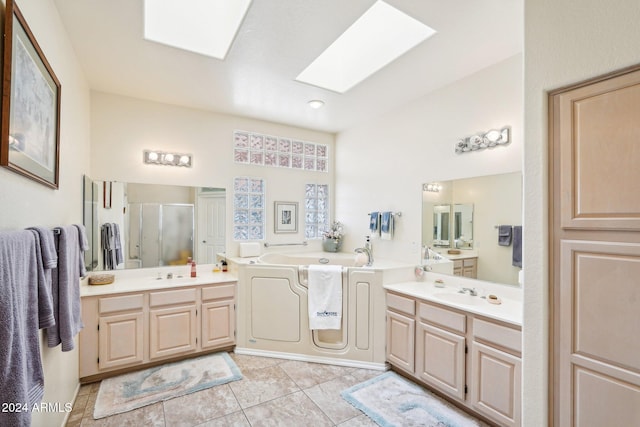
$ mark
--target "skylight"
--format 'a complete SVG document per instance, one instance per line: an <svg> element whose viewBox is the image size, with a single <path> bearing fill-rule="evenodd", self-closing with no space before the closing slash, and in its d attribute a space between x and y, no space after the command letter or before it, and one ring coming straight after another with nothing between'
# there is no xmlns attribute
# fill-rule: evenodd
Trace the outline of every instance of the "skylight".
<svg viewBox="0 0 640 427"><path fill-rule="evenodd" d="M224 59L251 3L251 0L144 0L144 39L156 42L219 59Z"/></svg>
<svg viewBox="0 0 640 427"><path fill-rule="evenodd" d="M382 1L377 1L317 58L297 76L296 80L340 93L344 93L414 47L434 34L435 30Z"/></svg>

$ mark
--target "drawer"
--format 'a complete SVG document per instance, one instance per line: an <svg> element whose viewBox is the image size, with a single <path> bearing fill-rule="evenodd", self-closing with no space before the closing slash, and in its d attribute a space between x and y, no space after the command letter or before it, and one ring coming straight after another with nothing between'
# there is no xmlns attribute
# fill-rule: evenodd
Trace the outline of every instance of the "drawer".
<svg viewBox="0 0 640 427"><path fill-rule="evenodd" d="M202 287L202 300L204 301L220 299L230 299L235 297L236 284L225 284L216 286L206 287Z"/></svg>
<svg viewBox="0 0 640 427"><path fill-rule="evenodd" d="M521 354L521 331L516 329L475 318L473 322L473 335L474 339L485 341L505 348Z"/></svg>
<svg viewBox="0 0 640 427"><path fill-rule="evenodd" d="M477 258L467 258L462 260L462 263L464 267L473 267L477 264L476 263Z"/></svg>
<svg viewBox="0 0 640 427"><path fill-rule="evenodd" d="M387 297L386 299L388 308L405 313L411 315L415 315L415 300L406 297L391 293L387 293Z"/></svg>
<svg viewBox="0 0 640 427"><path fill-rule="evenodd" d="M169 305L185 303L195 303L196 301L197 290L194 287L189 289L169 290L170 291L154 292L150 293L150 305L151 307L163 305Z"/></svg>
<svg viewBox="0 0 640 427"><path fill-rule="evenodd" d="M457 332L464 334L466 330L466 315L425 303L419 303L419 314L420 318L431 323L436 324Z"/></svg>
<svg viewBox="0 0 640 427"><path fill-rule="evenodd" d="M106 313L131 310L142 310L144 303L144 294L134 294L130 295L126 295L111 297L99 298L99 313Z"/></svg>

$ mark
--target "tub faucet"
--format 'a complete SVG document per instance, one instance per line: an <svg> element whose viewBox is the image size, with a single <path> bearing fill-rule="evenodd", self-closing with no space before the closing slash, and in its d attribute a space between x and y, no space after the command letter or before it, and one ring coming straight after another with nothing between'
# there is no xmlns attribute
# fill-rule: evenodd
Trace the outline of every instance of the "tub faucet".
<svg viewBox="0 0 640 427"><path fill-rule="evenodd" d="M370 249L366 247L361 247L363 248L356 248L355 251L357 253L365 253L367 256L367 261L366 266L372 266L373 262L373 257Z"/></svg>
<svg viewBox="0 0 640 427"><path fill-rule="evenodd" d="M367 256L368 261L366 265L367 266L372 266L373 262L374 262L372 245L370 241L370 236L366 236L366 241L364 247L360 248L358 248L354 251L357 253L365 253Z"/></svg>

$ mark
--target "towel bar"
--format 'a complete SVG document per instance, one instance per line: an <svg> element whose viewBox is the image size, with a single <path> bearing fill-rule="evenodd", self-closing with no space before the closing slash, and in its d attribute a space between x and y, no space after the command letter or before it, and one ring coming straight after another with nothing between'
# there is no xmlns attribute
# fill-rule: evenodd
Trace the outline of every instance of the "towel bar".
<svg viewBox="0 0 640 427"><path fill-rule="evenodd" d="M308 241L304 241L300 243L284 243L274 244L270 244L267 242L264 243L264 247L286 246L299 246L297 245L306 246L308 245Z"/></svg>

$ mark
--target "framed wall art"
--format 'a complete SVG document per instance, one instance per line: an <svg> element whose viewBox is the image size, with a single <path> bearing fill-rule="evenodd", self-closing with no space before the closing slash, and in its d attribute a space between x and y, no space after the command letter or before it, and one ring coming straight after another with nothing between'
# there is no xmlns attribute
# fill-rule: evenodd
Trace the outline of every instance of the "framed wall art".
<svg viewBox="0 0 640 427"><path fill-rule="evenodd" d="M275 216L274 233L296 233L298 230L298 202L281 202L275 201Z"/></svg>
<svg viewBox="0 0 640 427"><path fill-rule="evenodd" d="M59 173L60 124L60 107L61 85L14 0L6 0L3 77L2 89L3 93L1 123L0 154L0 165L54 189L58 189Z"/></svg>

